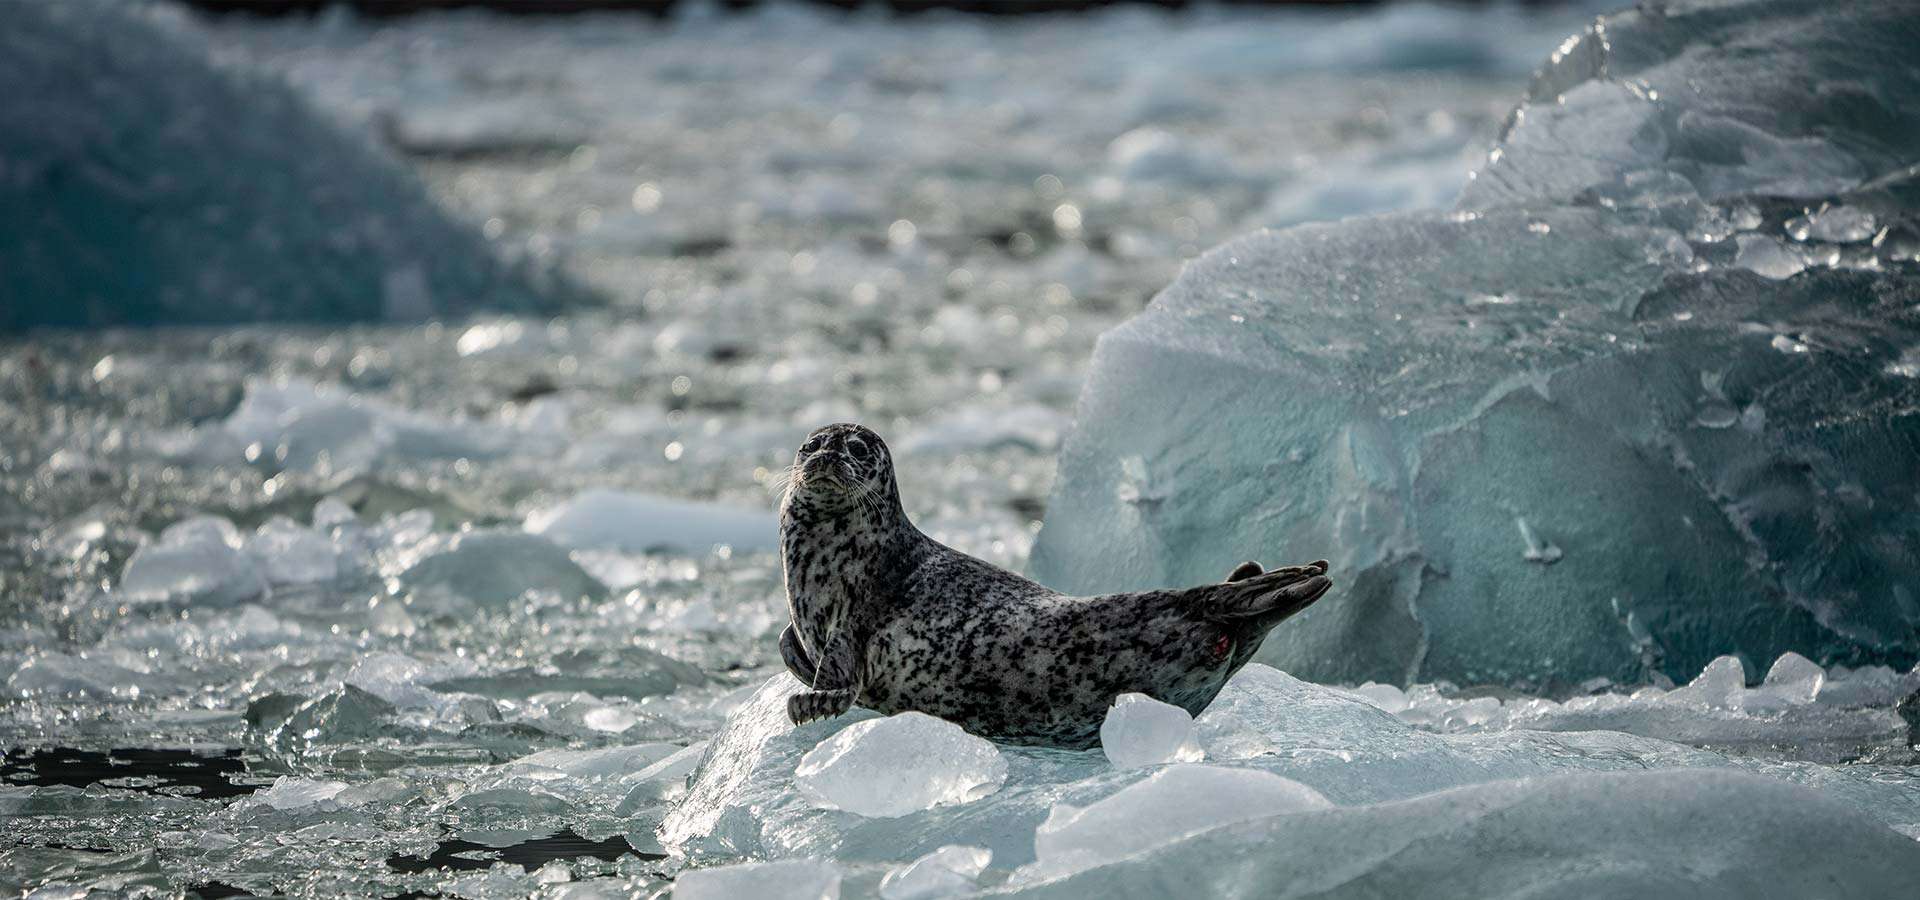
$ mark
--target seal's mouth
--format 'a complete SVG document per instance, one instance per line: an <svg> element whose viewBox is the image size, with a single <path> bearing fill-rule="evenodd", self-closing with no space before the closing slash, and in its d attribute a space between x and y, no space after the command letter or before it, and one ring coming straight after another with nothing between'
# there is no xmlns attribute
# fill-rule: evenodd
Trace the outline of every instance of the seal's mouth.
<svg viewBox="0 0 1920 900"><path fill-rule="evenodd" d="M847 487L854 485L857 480L850 462L843 454L832 451L819 451L810 456L803 462L800 472L802 483L810 486L817 485L824 486Z"/></svg>

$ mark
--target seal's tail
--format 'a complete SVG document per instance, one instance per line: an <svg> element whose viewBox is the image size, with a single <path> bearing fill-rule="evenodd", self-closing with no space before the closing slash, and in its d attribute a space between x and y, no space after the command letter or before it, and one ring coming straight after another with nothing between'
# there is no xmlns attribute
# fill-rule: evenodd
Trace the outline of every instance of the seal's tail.
<svg viewBox="0 0 1920 900"><path fill-rule="evenodd" d="M1241 621L1252 619L1267 628L1305 609L1329 590L1333 583L1326 575L1328 564L1324 559L1302 566L1291 566L1265 571L1255 562L1243 563L1232 571L1225 582L1191 589L1188 597L1194 614L1204 619Z"/></svg>

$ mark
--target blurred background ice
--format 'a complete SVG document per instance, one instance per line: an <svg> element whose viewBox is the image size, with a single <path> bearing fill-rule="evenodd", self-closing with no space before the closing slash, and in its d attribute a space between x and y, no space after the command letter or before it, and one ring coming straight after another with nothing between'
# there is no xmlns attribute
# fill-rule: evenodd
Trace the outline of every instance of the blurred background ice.
<svg viewBox="0 0 1920 900"><path fill-rule="evenodd" d="M1134 7L1020 18L839 12L779 2L740 12L687 3L663 19L613 13L509 18L481 10L371 19L340 9L279 19L215 15L166 3L2 5L0 12L0 506L0 792L6 887L59 892L580 897L663 894L688 864L685 895L938 896L977 889L1088 894L1187 885L1227 858L1298 868L1332 856L1307 842L1276 858L1237 849L1304 822L1307 834L1368 834L1367 860L1422 835L1375 825L1425 815L1455 854L1563 826L1590 805L1620 831L1676 796L1682 811L1616 845L1628 856L1684 845L1807 877L1914 872L1920 803L1912 761L1915 675L1890 667L1728 657L1662 682L1589 681L1537 696L1500 683L1307 684L1257 666L1192 724L1121 706L1111 754L981 748L859 715L789 730L774 638L785 619L770 524L777 475L810 427L853 418L878 428L899 452L904 501L921 527L959 548L1012 568L1026 565L1097 337L1139 311L1197 254L1251 229L1452 205L1539 64L1599 8L1400 5L1334 10ZM1739 240L1743 266L1788 274L1808 265L1794 244ZM1685 827L1690 814L1784 824L1750 847L1745 832ZM1371 870L1384 886L1427 877L1442 853ZM1840 242L1863 225L1816 213L1789 227ZM1609 772L1706 768L1734 773L1636 782ZM906 773L924 793L875 792L873 775ZM1115 844L1115 821L1165 825ZM1573 838L1537 851L1571 859Z"/></svg>

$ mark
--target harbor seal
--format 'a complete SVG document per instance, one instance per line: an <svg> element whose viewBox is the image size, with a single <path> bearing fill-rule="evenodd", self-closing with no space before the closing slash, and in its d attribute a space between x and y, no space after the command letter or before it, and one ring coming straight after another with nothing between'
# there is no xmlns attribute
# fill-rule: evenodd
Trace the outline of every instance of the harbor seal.
<svg viewBox="0 0 1920 900"><path fill-rule="evenodd" d="M789 699L788 714L796 724L842 714L855 704L887 714L915 710L947 719L975 734L1008 743L1083 748L1095 745L1106 711L1118 694L1140 692L1199 714L1259 647L1269 629L1313 603L1330 588L1325 561L1267 571L1254 562L1240 565L1221 583L1183 589L1073 598L941 544L918 530L904 513L888 448L877 434L857 424L835 424L813 431L796 455L780 514L781 554L792 621L779 637L785 666L810 689Z"/></svg>

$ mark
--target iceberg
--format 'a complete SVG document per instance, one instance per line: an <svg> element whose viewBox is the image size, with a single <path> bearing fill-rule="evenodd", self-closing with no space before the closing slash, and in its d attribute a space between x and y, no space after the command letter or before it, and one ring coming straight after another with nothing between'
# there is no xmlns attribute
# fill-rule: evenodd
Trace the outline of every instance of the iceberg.
<svg viewBox="0 0 1920 900"><path fill-rule="evenodd" d="M81 1L12 6L0 42L0 263L9 280L0 310L0 332L43 326L71 327L277 320L416 320L489 306L530 312L557 310L562 291L537 289L530 274L502 264L478 233L449 219L410 175L313 111L283 82L210 61L218 55L159 12L118 2Z"/></svg>
<svg viewBox="0 0 1920 900"><path fill-rule="evenodd" d="M1401 214L1253 233L1206 253L1139 315L1100 338L1029 568L1041 582L1078 595L1205 582L1243 558L1331 558L1341 586L1332 598L1271 634L1259 658L1319 681L1398 684L1444 680L1564 693L1595 677L1626 685L1689 678L1722 653L1764 660L1792 651L1820 664L1912 666L1920 650L1920 498L1911 461L1920 450L1910 353L1920 345L1920 272L1899 240L1855 241L1866 225L1912 217L1919 174L1900 150L1920 146L1920 112L1904 101L1920 71L1891 61L1916 28L1904 3L1863 3L1816 22L1812 3L1669 3L1604 18L1550 62L1455 212Z"/></svg>

